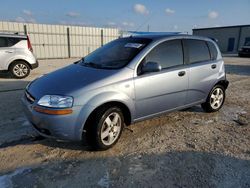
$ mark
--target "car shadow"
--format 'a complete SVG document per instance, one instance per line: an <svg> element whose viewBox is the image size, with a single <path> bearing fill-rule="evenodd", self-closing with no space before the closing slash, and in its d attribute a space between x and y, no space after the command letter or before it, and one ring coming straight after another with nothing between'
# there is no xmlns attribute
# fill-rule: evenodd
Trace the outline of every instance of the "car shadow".
<svg viewBox="0 0 250 188"><path fill-rule="evenodd" d="M0 71L0 78L5 79L14 79L11 74L7 71Z"/></svg>
<svg viewBox="0 0 250 188"><path fill-rule="evenodd" d="M205 113L203 109L202 109L200 105L196 105L196 106L191 107L183 109L184 110L179 110L182 112L192 112L201 113Z"/></svg>
<svg viewBox="0 0 250 188"><path fill-rule="evenodd" d="M12 76L8 77L8 73L6 73L6 75L2 78L0 73L0 93L7 92L14 92L20 90L24 90L27 85L28 85L30 81L26 80L17 79L10 77ZM3 103L6 101L1 101L1 103ZM1 111L0 113L1 115Z"/></svg>
<svg viewBox="0 0 250 188"><path fill-rule="evenodd" d="M51 147L52 148L56 148L72 150L79 151L94 151L94 148L89 145L86 140L79 142L66 141L50 139L49 138L45 138L44 140L38 142L41 144L45 146Z"/></svg>
<svg viewBox="0 0 250 188"><path fill-rule="evenodd" d="M30 130L27 125L23 125L25 122L22 105L21 99L23 95L26 86L28 85L29 81L12 79L10 80L0 79L0 135L0 148L3 147L10 145L15 145L19 143L26 142L26 136L28 129Z"/></svg>
<svg viewBox="0 0 250 188"><path fill-rule="evenodd" d="M70 187L159 187L250 187L250 160L248 159L249 153L239 158L219 153L188 151L153 152L145 153L128 153L121 156L114 152L110 151L104 151L100 153L96 152L90 153L87 157L78 153L78 158L71 159L69 158L64 160L60 157L40 165L21 170L21 169L9 173L9 179L12 185L16 187L22 187L24 182L27 187L38 185L41 187L60 187L63 185L70 185Z"/></svg>
<svg viewBox="0 0 250 188"><path fill-rule="evenodd" d="M226 73L229 74L233 74L246 76L250 76L250 66L248 65L236 65L226 64L225 67Z"/></svg>

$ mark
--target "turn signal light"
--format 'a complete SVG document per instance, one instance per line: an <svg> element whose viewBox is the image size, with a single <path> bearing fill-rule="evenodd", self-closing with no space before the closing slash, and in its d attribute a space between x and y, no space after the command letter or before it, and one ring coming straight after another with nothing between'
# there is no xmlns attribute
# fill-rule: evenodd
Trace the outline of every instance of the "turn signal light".
<svg viewBox="0 0 250 188"><path fill-rule="evenodd" d="M52 115L65 115L70 114L74 111L73 110L69 108L70 109L47 109L36 106L33 108L36 112Z"/></svg>

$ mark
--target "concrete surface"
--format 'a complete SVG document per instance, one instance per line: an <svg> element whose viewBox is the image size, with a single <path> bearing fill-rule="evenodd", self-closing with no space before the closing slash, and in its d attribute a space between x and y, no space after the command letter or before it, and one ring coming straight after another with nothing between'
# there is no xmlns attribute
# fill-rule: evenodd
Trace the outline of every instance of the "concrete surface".
<svg viewBox="0 0 250 188"><path fill-rule="evenodd" d="M250 127L249 123L250 107L250 58L225 57L227 76L230 82L224 107L219 112L207 114L203 112L199 105L189 109L164 115L160 117L138 123L127 128L116 146L108 151L98 152L89 151L89 147L77 143L57 142L47 139L40 139L33 131L23 115L20 99L28 82L44 74L74 62L74 59L54 60L46 60L40 61L40 67L32 72L29 78L22 80L11 79L8 74L0 73L0 187L133 187L250 187Z"/></svg>

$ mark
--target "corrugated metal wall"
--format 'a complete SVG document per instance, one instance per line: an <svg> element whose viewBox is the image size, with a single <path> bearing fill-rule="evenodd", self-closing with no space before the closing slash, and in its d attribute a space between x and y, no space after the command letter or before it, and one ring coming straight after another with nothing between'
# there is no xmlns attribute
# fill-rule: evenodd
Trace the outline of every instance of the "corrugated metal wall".
<svg viewBox="0 0 250 188"><path fill-rule="evenodd" d="M218 40L218 44L220 49L222 53L237 53L239 49L243 46L250 36L250 26L248 25L242 25L244 26L221 27L209 28L201 29L193 29L193 34L196 35L204 36L214 38ZM233 45L233 49L232 51L228 51L229 47L230 39L233 39L234 41L232 45Z"/></svg>
<svg viewBox="0 0 250 188"><path fill-rule="evenodd" d="M119 30L114 28L108 28L86 27L77 26L55 25L24 23L10 22L0 21L0 33L13 33L17 32L21 34L27 32L30 38L35 55L40 59L55 58L83 57L97 48L106 43L118 38L119 36Z"/></svg>

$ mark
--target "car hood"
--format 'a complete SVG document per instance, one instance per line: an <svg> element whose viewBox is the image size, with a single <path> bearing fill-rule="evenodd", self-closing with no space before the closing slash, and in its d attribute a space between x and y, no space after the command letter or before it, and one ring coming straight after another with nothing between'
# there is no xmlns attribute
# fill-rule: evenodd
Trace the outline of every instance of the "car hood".
<svg viewBox="0 0 250 188"><path fill-rule="evenodd" d="M98 82L98 81L111 76L117 72L117 70L95 69L97 68L87 67L78 64L74 64L58 70L49 74L43 76L35 80L28 86L28 90L31 95L37 99L40 99L42 96L51 94L58 95L68 95L73 96L75 92L94 83Z"/></svg>

